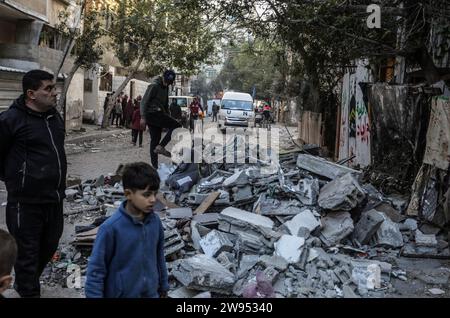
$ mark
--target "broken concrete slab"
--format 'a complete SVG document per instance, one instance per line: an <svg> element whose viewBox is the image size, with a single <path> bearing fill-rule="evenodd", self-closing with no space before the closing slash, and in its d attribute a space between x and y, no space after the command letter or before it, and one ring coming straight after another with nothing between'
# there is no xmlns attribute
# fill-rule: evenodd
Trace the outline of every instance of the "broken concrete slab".
<svg viewBox="0 0 450 318"><path fill-rule="evenodd" d="M243 255L241 260L239 264L239 267L237 275L239 279L243 277L248 274L249 271L258 263L260 256L255 254L256 255Z"/></svg>
<svg viewBox="0 0 450 318"><path fill-rule="evenodd" d="M176 267L172 271L172 273L177 280L183 284L186 288L216 292L222 294L230 294L235 282L234 275L215 260L203 254L198 254L198 255L185 259L178 263Z"/></svg>
<svg viewBox="0 0 450 318"><path fill-rule="evenodd" d="M296 263L300 260L300 258L305 241L305 239L303 238L291 235L282 235L280 239L274 244L275 250L275 255L283 257L289 264Z"/></svg>
<svg viewBox="0 0 450 318"><path fill-rule="evenodd" d="M188 208L171 208L167 210L167 217L173 219L187 219L192 218L193 213L191 208L187 207Z"/></svg>
<svg viewBox="0 0 450 318"><path fill-rule="evenodd" d="M195 216L191 219L201 225L207 226L211 225L215 225L218 224L219 213L204 213L206 214L194 215Z"/></svg>
<svg viewBox="0 0 450 318"><path fill-rule="evenodd" d="M164 231L164 250L165 256L168 256L175 253L180 250L184 248L185 244L180 235L177 229L174 229L170 230Z"/></svg>
<svg viewBox="0 0 450 318"><path fill-rule="evenodd" d="M383 222L374 236L375 241L377 246L385 246L394 248L398 248L404 246L403 237L399 228L398 224L393 222L390 218L384 216L384 222Z"/></svg>
<svg viewBox="0 0 450 318"><path fill-rule="evenodd" d="M320 192L318 202L319 206L325 209L337 211L350 211L363 201L366 195L363 189L355 178L350 173L335 179L323 186Z"/></svg>
<svg viewBox="0 0 450 318"><path fill-rule="evenodd" d="M377 264L373 263L366 266L360 266L353 267L352 272L352 279L355 284L360 288L365 288L363 289L371 290L376 289L381 287L381 267Z"/></svg>
<svg viewBox="0 0 450 318"><path fill-rule="evenodd" d="M317 202L318 197L319 193L319 183L317 179L311 179L307 178L309 179L301 179L298 184L294 189L296 191L298 199L304 204L309 205L315 205Z"/></svg>
<svg viewBox="0 0 450 318"><path fill-rule="evenodd" d="M236 230L232 230L233 233L237 235L237 243L235 247L238 250L242 252L254 254L258 253L263 254L270 253L273 249L273 244L260 235L256 235L252 233L244 231Z"/></svg>
<svg viewBox="0 0 450 318"><path fill-rule="evenodd" d="M222 184L224 188L230 188L236 186L243 186L249 183L248 178L248 176L244 170L242 170L237 172L223 181L223 184Z"/></svg>
<svg viewBox="0 0 450 318"><path fill-rule="evenodd" d="M332 180L342 176L348 173L352 173L356 175L360 174L360 172L356 170L340 165L334 163L326 160L322 158L306 154L299 154L297 158L297 166L302 169L309 171L318 175L326 177Z"/></svg>
<svg viewBox="0 0 450 318"><path fill-rule="evenodd" d="M308 209L306 209L298 214L292 219L284 224L284 225L289 231L291 235L297 236L303 236L299 235L299 230L304 228L308 230L308 235L303 237L306 239L309 235L309 233L313 232L316 228L321 226L321 221L317 220L313 213Z"/></svg>
<svg viewBox="0 0 450 318"><path fill-rule="evenodd" d="M285 271L288 267L288 263L283 257L275 255L269 256L271 255L263 255L259 257L259 263L263 264L266 268L271 267L281 271Z"/></svg>
<svg viewBox="0 0 450 318"><path fill-rule="evenodd" d="M432 289L428 289L428 292L432 294L433 295L441 295L445 294L445 291L441 289L437 288L430 288Z"/></svg>
<svg viewBox="0 0 450 318"><path fill-rule="evenodd" d="M194 290L186 288L187 287L182 286L182 287L176 289L169 292L168 295L169 298L193 298L198 292Z"/></svg>
<svg viewBox="0 0 450 318"><path fill-rule="evenodd" d="M241 187L233 187L232 189L232 193L233 201L236 202L247 200L253 197L252 187L249 185Z"/></svg>
<svg viewBox="0 0 450 318"><path fill-rule="evenodd" d="M370 265L371 264L375 264L379 266L380 267L381 273L390 274L391 274L392 270L392 264L385 262L369 259L371 260L361 259L353 259L352 258L351 263L352 268L359 267L366 267Z"/></svg>
<svg viewBox="0 0 450 318"><path fill-rule="evenodd" d="M321 219L323 227L321 231L320 238L325 245L330 246L334 245L338 243L343 239L353 232L354 228L353 221L349 212L337 212L335 213L330 213L325 217Z"/></svg>
<svg viewBox="0 0 450 318"><path fill-rule="evenodd" d="M403 231L413 231L417 230L418 226L418 224L417 220L410 218L409 218L404 221L404 222L399 225L400 230Z"/></svg>
<svg viewBox="0 0 450 318"><path fill-rule="evenodd" d="M423 234L420 230L416 230L415 233L415 240L416 246L420 246L437 247L438 243L435 235L433 234Z"/></svg>
<svg viewBox="0 0 450 318"><path fill-rule="evenodd" d="M376 206L375 210L384 214L391 219L394 223L399 223L403 221L407 218L406 216L402 215L388 203L383 202Z"/></svg>
<svg viewBox="0 0 450 318"><path fill-rule="evenodd" d="M234 245L229 238L227 234L216 230L213 230L200 240L199 244L206 255L210 257L214 257L223 251L231 251Z"/></svg>
<svg viewBox="0 0 450 318"><path fill-rule="evenodd" d="M196 250L200 250L201 246L200 245L201 236L197 228L197 222L195 221L191 221L191 237L192 243L193 245Z"/></svg>
<svg viewBox="0 0 450 318"><path fill-rule="evenodd" d="M258 229L260 227L268 229L272 229L274 225L273 221L267 217L259 215L239 209L232 207L228 207L222 211L219 215L219 229L230 232L231 225L235 225L237 227L245 228L249 227Z"/></svg>
<svg viewBox="0 0 450 318"><path fill-rule="evenodd" d="M384 223L384 219L383 214L373 209L363 213L359 221L355 226L353 234L353 238L357 240L362 246L368 244L373 235L377 232L383 221Z"/></svg>
<svg viewBox="0 0 450 318"><path fill-rule="evenodd" d="M359 296L355 293L353 288L348 285L344 285L343 288L343 298L362 298Z"/></svg>
<svg viewBox="0 0 450 318"><path fill-rule="evenodd" d="M223 251L216 257L216 260L223 266L231 272L234 273L236 272L236 262L235 258L233 254L229 252Z"/></svg>
<svg viewBox="0 0 450 318"><path fill-rule="evenodd" d="M409 243L405 245L401 251L401 255L405 257L420 258L446 259L450 259L450 252L448 248L442 250L438 250L436 247L420 246L416 246L415 244Z"/></svg>

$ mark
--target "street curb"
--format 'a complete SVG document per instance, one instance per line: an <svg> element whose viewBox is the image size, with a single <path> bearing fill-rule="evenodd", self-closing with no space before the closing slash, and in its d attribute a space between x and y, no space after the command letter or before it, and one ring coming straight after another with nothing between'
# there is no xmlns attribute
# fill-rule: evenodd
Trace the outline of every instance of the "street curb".
<svg viewBox="0 0 450 318"><path fill-rule="evenodd" d="M131 130L129 129L117 129L115 130L107 130L103 131L99 130L85 135L80 136L66 137L65 142L66 144L71 143L80 143L103 138L108 137L114 134L127 133Z"/></svg>

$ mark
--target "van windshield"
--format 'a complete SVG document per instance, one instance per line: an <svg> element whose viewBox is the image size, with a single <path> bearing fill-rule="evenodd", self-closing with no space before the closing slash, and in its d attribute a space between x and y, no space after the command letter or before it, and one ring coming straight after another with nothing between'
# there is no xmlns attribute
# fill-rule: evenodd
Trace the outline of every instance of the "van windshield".
<svg viewBox="0 0 450 318"><path fill-rule="evenodd" d="M227 109L234 110L232 109L239 110L245 110L252 111L253 109L253 103L250 101L234 100L230 100L226 99L228 100L222 100L221 104L221 108L223 109Z"/></svg>
<svg viewBox="0 0 450 318"><path fill-rule="evenodd" d="M178 106L183 107L187 107L188 105L188 103L187 98L170 98L169 104L170 104L175 100Z"/></svg>

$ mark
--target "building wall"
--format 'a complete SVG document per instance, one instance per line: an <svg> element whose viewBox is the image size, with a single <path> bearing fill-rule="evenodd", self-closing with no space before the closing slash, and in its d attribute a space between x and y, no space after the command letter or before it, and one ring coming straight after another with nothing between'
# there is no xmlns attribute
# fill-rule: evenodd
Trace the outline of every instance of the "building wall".
<svg viewBox="0 0 450 318"><path fill-rule="evenodd" d="M82 125L82 121L84 98L84 70L79 70L74 76L68 91L66 101L66 129L79 130Z"/></svg>
<svg viewBox="0 0 450 318"><path fill-rule="evenodd" d="M3 0L3 3L4 2L20 11L35 17L42 19L46 19L47 13L47 0Z"/></svg>
<svg viewBox="0 0 450 318"><path fill-rule="evenodd" d="M14 43L15 41L16 26L15 23L10 22L6 21L1 21L0 19L0 43Z"/></svg>
<svg viewBox="0 0 450 318"><path fill-rule="evenodd" d="M348 165L353 166L359 165L363 167L370 165L371 161L371 149L370 144L371 140L369 112L363 100L363 94L359 83L368 82L372 79L366 66L368 61L361 60L357 62L355 73L346 73L343 80L342 87L342 95L339 144L339 160L345 159L356 155L354 159L348 162Z"/></svg>

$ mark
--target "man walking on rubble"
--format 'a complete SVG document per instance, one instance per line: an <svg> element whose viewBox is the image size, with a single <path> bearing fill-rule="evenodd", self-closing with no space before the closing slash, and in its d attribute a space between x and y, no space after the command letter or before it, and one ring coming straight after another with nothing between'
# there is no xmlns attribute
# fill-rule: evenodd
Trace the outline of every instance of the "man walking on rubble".
<svg viewBox="0 0 450 318"><path fill-rule="evenodd" d="M64 147L65 129L62 118L56 110L56 92L53 74L40 70L32 70L24 75L22 82L23 94L15 100L8 110L0 114L0 179L4 181L8 193L6 211L6 221L8 229L17 242L18 250L17 260L14 267L16 276L14 287L21 297L40 297L40 277L46 265L56 251L63 229L63 205L62 201L65 195L67 162Z"/></svg>
<svg viewBox="0 0 450 318"><path fill-rule="evenodd" d="M161 78L161 76L156 77L148 87L142 100L140 105L141 121L141 126L144 127L147 123L151 139L150 144L150 151L151 163L154 168L158 170L158 153L167 157L171 157L171 153L164 148L170 142L172 133L174 129L181 127L181 124L175 119L170 116L168 106L169 85L172 85L175 80L176 73L172 70L166 70ZM167 128L168 130L162 141L161 138L163 128Z"/></svg>

